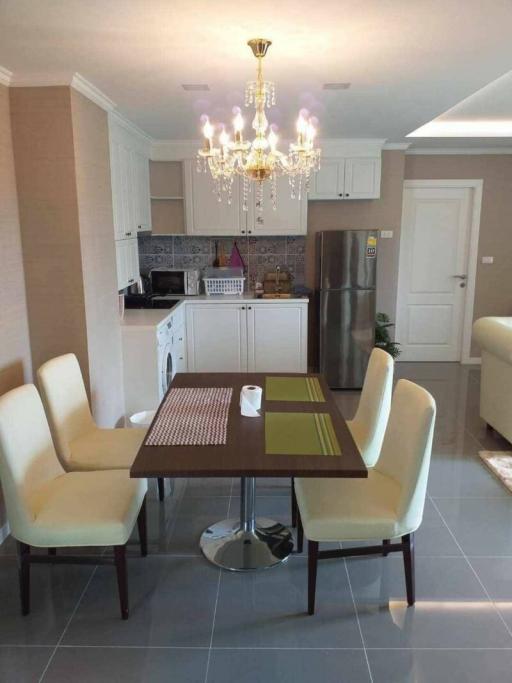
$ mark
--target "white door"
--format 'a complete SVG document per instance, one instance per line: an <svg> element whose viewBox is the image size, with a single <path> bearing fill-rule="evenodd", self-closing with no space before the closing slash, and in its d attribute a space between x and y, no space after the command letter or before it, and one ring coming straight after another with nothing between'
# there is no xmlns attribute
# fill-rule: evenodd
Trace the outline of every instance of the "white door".
<svg viewBox="0 0 512 683"><path fill-rule="evenodd" d="M381 167L381 162L380 158L346 158L345 165L344 199L368 199L380 197Z"/></svg>
<svg viewBox="0 0 512 683"><path fill-rule="evenodd" d="M284 235L289 234L293 235L306 234L307 230L307 195L303 189L299 200L297 191L295 197L291 197L291 189L288 177L284 176L278 176L276 185L277 191L276 209L274 209L271 194L271 182L266 180L263 184L263 202L262 211L258 209L256 198L256 185L252 187L249 204L249 210L247 218L247 227L249 235Z"/></svg>
<svg viewBox="0 0 512 683"><path fill-rule="evenodd" d="M396 337L402 346L401 361L458 361L461 357L463 324L468 268L468 254L471 220L472 190L466 187L404 188Z"/></svg>
<svg viewBox="0 0 512 683"><path fill-rule="evenodd" d="M247 353L246 304L225 304L217 303L211 304L187 304L186 312L187 367L189 372L247 372Z"/></svg>
<svg viewBox="0 0 512 683"><path fill-rule="evenodd" d="M345 159L326 158L328 159L322 159L320 168L314 175L311 181L311 190L309 194L309 199L342 199L344 194L344 185L345 163Z"/></svg>
<svg viewBox="0 0 512 683"><path fill-rule="evenodd" d="M248 350L248 372L307 372L307 304L290 304L270 303L268 304L252 304L247 306Z"/></svg>
<svg viewBox="0 0 512 683"><path fill-rule="evenodd" d="M229 235L237 235L241 233L241 217L239 197L239 179L235 178L232 189L231 203L228 203L227 193L222 192L220 202L215 189L215 183L210 173L197 172L195 161L187 160L184 164L186 227L187 234L206 235L210 234Z"/></svg>

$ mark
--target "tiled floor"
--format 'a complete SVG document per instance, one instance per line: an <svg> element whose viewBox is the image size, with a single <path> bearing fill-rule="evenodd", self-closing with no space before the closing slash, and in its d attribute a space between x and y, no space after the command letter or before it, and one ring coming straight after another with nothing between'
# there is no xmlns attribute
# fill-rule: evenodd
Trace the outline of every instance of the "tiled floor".
<svg viewBox="0 0 512 683"><path fill-rule="evenodd" d="M417 602L414 608L406 608L402 562L399 557L321 562L319 570L316 616L306 616L306 565L304 556L293 555L286 564L265 572L241 575L221 572L199 556L198 535L208 523L236 513L238 485L230 480L177 481L173 497L159 505L153 490L149 508L151 555L145 559L138 558L135 536L129 566L131 613L127 623L119 619L115 577L111 567L33 567L32 615L22 618L19 613L14 545L10 538L0 548L0 681L8 683L24 681L118 683L173 681L179 683L309 683L318 679L326 683L503 683L512 680L512 497L479 462L476 452L484 446L493 449L512 447L487 431L478 416L479 370L452 364L398 364L396 374L418 381L435 395L439 412L424 521L417 535ZM259 512L289 523L289 491L286 480L260 481L258 501ZM336 394L345 416L351 416L358 401L355 393Z"/></svg>

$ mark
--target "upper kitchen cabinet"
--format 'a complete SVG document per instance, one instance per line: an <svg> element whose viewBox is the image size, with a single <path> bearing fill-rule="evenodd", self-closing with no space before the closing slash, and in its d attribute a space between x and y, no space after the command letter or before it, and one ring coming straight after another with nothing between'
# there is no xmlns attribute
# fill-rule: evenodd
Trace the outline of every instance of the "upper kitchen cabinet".
<svg viewBox="0 0 512 683"><path fill-rule="evenodd" d="M322 159L320 169L313 178L311 184L311 189L308 196L309 200L336 200L375 199L380 197L381 171L381 157L341 157L339 158L328 158Z"/></svg>
<svg viewBox="0 0 512 683"><path fill-rule="evenodd" d="M292 199L289 179L285 176L279 176L277 180L277 199L275 210L271 196L271 182L265 182L263 186L263 205L260 209L257 204L256 190L254 186L249 197L249 210L246 215L247 223L247 235L298 235L307 233L307 195L303 191L299 200L298 193Z"/></svg>
<svg viewBox="0 0 512 683"><path fill-rule="evenodd" d="M185 214L186 233L192 235L237 235L244 234L245 224L240 205L240 184L237 177L233 183L231 203L223 193L222 200L218 201L215 185L210 173L198 173L196 167L196 161L186 160L184 166Z"/></svg>
<svg viewBox="0 0 512 683"><path fill-rule="evenodd" d="M150 178L151 210L152 235L164 235L183 234L185 230L184 207L183 174L183 164L179 161L149 161Z"/></svg>
<svg viewBox="0 0 512 683"><path fill-rule="evenodd" d="M113 211L115 239L120 240L135 238L138 232L151 230L151 215L149 185L149 150L147 141L121 124L110 116L109 123L111 174Z"/></svg>
<svg viewBox="0 0 512 683"><path fill-rule="evenodd" d="M136 283L139 278L139 259L137 238L130 238L116 241L116 260L117 272L118 290L120 291Z"/></svg>

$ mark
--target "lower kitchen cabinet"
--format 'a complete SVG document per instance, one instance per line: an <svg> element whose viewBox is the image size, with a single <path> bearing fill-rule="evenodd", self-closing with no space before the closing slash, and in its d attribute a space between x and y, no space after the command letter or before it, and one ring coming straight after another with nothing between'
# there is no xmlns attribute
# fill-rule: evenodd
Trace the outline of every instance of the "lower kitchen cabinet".
<svg viewBox="0 0 512 683"><path fill-rule="evenodd" d="M307 372L307 301L294 303L270 302L245 302L235 303L188 304L186 314L187 364L189 372Z"/></svg>
<svg viewBox="0 0 512 683"><path fill-rule="evenodd" d="M247 372L247 344L246 305L233 303L224 304L217 302L213 304L201 304L191 303L186 306L187 363L189 372Z"/></svg>
<svg viewBox="0 0 512 683"><path fill-rule="evenodd" d="M248 305L247 310L247 334L248 372L307 372L307 321L308 303L303 303L259 303Z"/></svg>

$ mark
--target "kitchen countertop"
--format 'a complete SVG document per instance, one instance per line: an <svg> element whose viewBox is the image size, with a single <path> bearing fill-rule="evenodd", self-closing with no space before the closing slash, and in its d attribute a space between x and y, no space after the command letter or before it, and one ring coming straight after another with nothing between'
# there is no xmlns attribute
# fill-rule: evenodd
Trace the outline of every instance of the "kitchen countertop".
<svg viewBox="0 0 512 683"><path fill-rule="evenodd" d="M126 309L120 322L122 327L130 327L134 326L147 327L156 327L166 318L172 313L183 307L185 303L190 304L198 304L235 303L251 301L255 303L273 304L284 303L306 303L310 300L306 297L296 297L285 299L259 299L250 293L246 293L240 296L234 295L215 295L209 296L205 295L189 296L178 296L172 297L181 301L171 309Z"/></svg>

